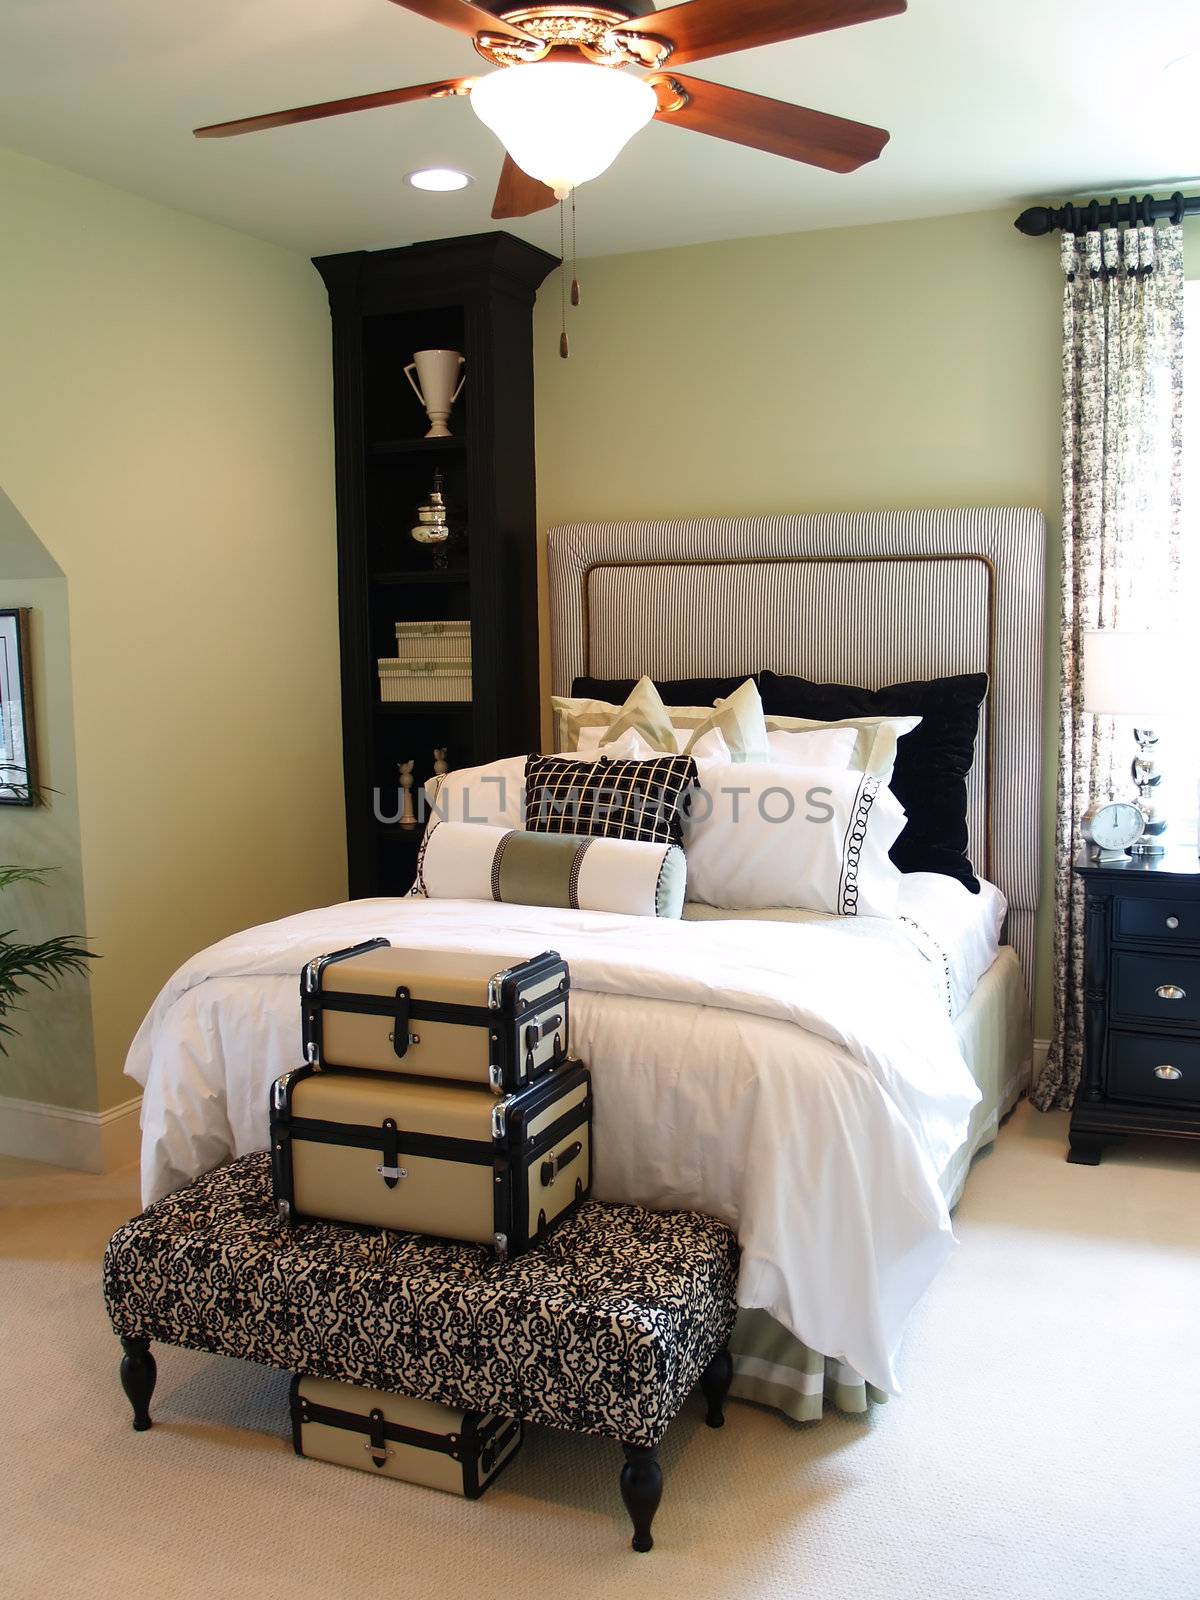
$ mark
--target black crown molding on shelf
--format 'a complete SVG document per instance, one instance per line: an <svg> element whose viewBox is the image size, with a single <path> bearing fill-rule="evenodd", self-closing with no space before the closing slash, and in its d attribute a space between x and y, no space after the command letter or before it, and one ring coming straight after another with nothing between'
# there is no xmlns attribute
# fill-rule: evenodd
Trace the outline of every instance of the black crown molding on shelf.
<svg viewBox="0 0 1200 1600"><path fill-rule="evenodd" d="M524 305L532 306L540 283L559 263L558 258L507 233L501 231L433 241L426 241L384 250L351 252L312 258L327 287L333 310L387 311L400 297L410 304L433 303L445 297L448 280L453 282L455 298L506 294Z"/></svg>

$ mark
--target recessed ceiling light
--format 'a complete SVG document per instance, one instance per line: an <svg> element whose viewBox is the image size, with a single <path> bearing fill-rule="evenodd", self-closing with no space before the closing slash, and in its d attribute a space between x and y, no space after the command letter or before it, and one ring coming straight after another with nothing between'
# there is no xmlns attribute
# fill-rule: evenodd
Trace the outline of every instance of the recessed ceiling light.
<svg viewBox="0 0 1200 1600"><path fill-rule="evenodd" d="M456 169L445 167L435 167L411 172L406 175L406 181L413 187L421 190L439 192L448 192L462 189L469 185L472 180L468 174Z"/></svg>

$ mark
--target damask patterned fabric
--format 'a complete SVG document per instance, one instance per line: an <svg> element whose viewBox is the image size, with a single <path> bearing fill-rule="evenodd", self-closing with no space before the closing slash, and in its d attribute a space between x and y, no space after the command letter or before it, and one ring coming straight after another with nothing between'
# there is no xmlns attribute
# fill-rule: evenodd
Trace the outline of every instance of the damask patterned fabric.
<svg viewBox="0 0 1200 1600"><path fill-rule="evenodd" d="M1183 348L1184 321L1182 227L1170 224L1063 235L1061 253L1065 279L1063 306L1063 535L1059 774L1057 796L1054 929L1055 1025L1047 1062L1032 1099L1042 1110L1072 1104L1083 1067L1083 888L1072 873L1072 860L1082 847L1079 820L1093 797L1134 796L1128 766L1134 747L1127 727L1116 734L1112 718L1093 717L1082 708L1082 634L1088 629L1153 627L1177 634L1184 625L1180 605Z"/></svg>
<svg viewBox="0 0 1200 1600"><path fill-rule="evenodd" d="M155 1204L116 1232L105 1254L103 1291L115 1332L256 1361L268 1366L653 1447L713 1356L727 1342L734 1322L738 1247L730 1228L694 1212L652 1213L634 1206L587 1203L539 1248L503 1265L486 1248L330 1223L311 1223L289 1230L274 1215L268 1154L253 1154L220 1168Z"/></svg>

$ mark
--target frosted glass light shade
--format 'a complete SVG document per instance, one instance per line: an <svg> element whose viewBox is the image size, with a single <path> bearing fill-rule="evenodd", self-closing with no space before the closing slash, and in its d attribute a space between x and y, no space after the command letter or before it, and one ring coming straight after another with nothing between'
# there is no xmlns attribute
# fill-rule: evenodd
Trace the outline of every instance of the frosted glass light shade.
<svg viewBox="0 0 1200 1600"><path fill-rule="evenodd" d="M549 186L561 200L576 186L605 172L632 136L648 123L658 107L655 93L647 82L622 70L583 63L548 62L504 68L479 80L471 92L470 103L481 120L495 133L511 157L525 173Z"/></svg>
<svg viewBox="0 0 1200 1600"><path fill-rule="evenodd" d="M1105 715L1145 717L1173 709L1180 697L1179 662L1169 644L1157 632L1112 630L1086 630L1083 635L1083 704L1086 711Z"/></svg>

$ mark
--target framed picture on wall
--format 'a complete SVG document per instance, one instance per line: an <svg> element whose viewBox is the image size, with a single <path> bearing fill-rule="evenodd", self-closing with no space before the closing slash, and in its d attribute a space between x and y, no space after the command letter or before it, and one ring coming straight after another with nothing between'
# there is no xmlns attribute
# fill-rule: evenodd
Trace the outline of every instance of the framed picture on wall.
<svg viewBox="0 0 1200 1600"><path fill-rule="evenodd" d="M30 612L28 608L0 608L0 804L33 806L37 798L37 780L32 691L30 676Z"/></svg>

